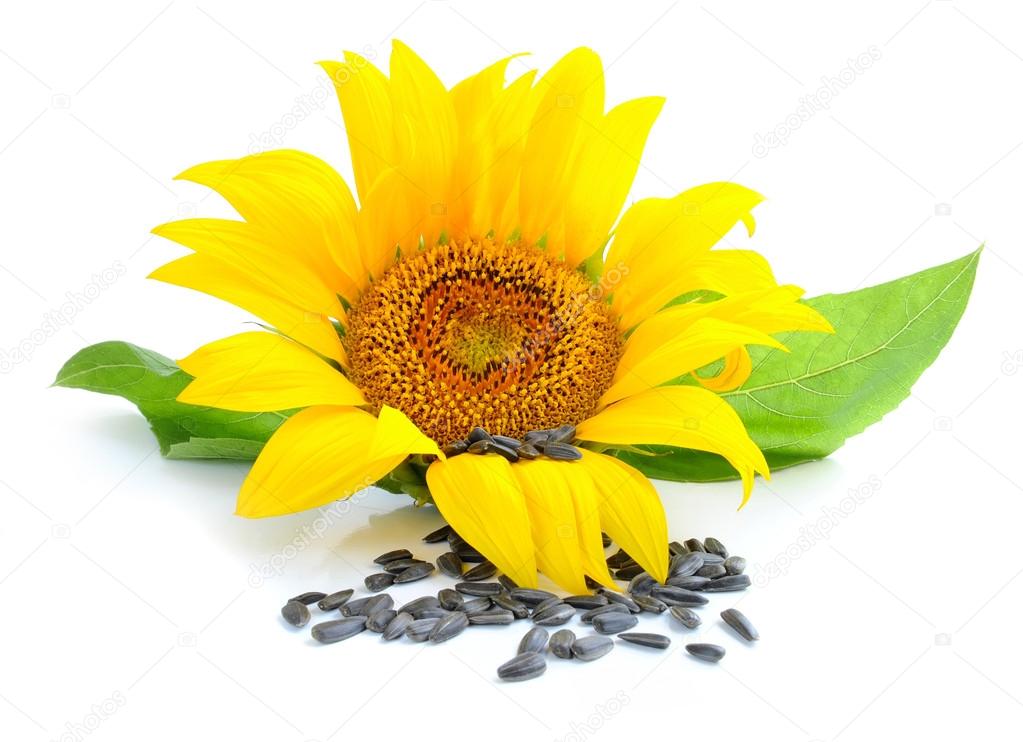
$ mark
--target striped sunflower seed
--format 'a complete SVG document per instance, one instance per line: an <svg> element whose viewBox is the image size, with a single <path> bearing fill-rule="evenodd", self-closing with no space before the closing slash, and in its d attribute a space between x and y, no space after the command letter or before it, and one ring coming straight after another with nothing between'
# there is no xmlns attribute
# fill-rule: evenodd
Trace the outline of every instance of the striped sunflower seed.
<svg viewBox="0 0 1023 742"><path fill-rule="evenodd" d="M548 645L552 654L562 659L570 659L573 657L572 646L576 638L575 633L568 629L562 629L552 634L549 640Z"/></svg>
<svg viewBox="0 0 1023 742"><path fill-rule="evenodd" d="M631 557L623 550L620 550L606 559L607 566L611 569L616 569L620 568L630 561L631 561Z"/></svg>
<svg viewBox="0 0 1023 742"><path fill-rule="evenodd" d="M423 579L431 574L435 569L434 565L428 562L422 562L410 566L395 577L394 584L402 584Z"/></svg>
<svg viewBox="0 0 1023 742"><path fill-rule="evenodd" d="M637 563L635 563L618 569L614 574L615 579L624 580L630 580L638 575L642 574L644 571L643 567Z"/></svg>
<svg viewBox="0 0 1023 742"><path fill-rule="evenodd" d="M390 573L385 572L368 575L364 580L365 587L372 592L379 592L391 586L395 580L395 575Z"/></svg>
<svg viewBox="0 0 1023 742"><path fill-rule="evenodd" d="M345 589L328 595L321 599L317 604L320 609L324 611L328 611L337 609L348 601L354 593L354 589Z"/></svg>
<svg viewBox="0 0 1023 742"><path fill-rule="evenodd" d="M444 552L437 560L437 566L444 574L457 579L461 577L463 570L463 564L461 559L455 552Z"/></svg>
<svg viewBox="0 0 1023 742"><path fill-rule="evenodd" d="M715 538L711 537L704 538L704 545L707 552L721 556L723 559L727 559L729 555L728 550L722 542Z"/></svg>
<svg viewBox="0 0 1023 742"><path fill-rule="evenodd" d="M529 606L534 606L547 599L557 596L553 593L544 590L529 588L516 588L509 591L509 594L514 598L524 603Z"/></svg>
<svg viewBox="0 0 1023 742"><path fill-rule="evenodd" d="M686 649L690 654L699 659L709 662L715 663L721 660L725 655L725 649L719 645L703 643L694 643L686 645Z"/></svg>
<svg viewBox="0 0 1023 742"><path fill-rule="evenodd" d="M653 613L662 613L668 609L667 604L651 596L637 595L633 599L640 607L642 611Z"/></svg>
<svg viewBox="0 0 1023 742"><path fill-rule="evenodd" d="M621 593L604 588L599 592L606 597L610 603L616 603L625 606L631 613L639 613L641 608L629 597Z"/></svg>
<svg viewBox="0 0 1023 742"><path fill-rule="evenodd" d="M672 606L670 609L671 616L681 623L684 626L689 629L694 629L701 625L702 621L699 615L689 608L684 606Z"/></svg>
<svg viewBox="0 0 1023 742"><path fill-rule="evenodd" d="M677 541L673 541L668 544L669 555L674 556L682 554L688 553L688 549L681 543Z"/></svg>
<svg viewBox="0 0 1023 742"><path fill-rule="evenodd" d="M529 608L523 603L513 598L506 593L502 593L493 597L493 603L500 608L510 611L516 619L523 619L528 617L530 612Z"/></svg>
<svg viewBox="0 0 1023 742"><path fill-rule="evenodd" d="M536 446L531 443L524 443L515 450L520 459L531 460L537 459L542 455L540 450Z"/></svg>
<svg viewBox="0 0 1023 742"><path fill-rule="evenodd" d="M534 623L539 626L558 626L568 622L575 614L575 608L562 601L557 604L551 606L540 612L534 612L532 619Z"/></svg>
<svg viewBox="0 0 1023 742"><path fill-rule="evenodd" d="M390 562L403 559L409 559L413 556L410 550L404 549L398 549L381 554L372 561L377 564L384 565Z"/></svg>
<svg viewBox="0 0 1023 742"><path fill-rule="evenodd" d="M367 619L364 615L345 618L323 622L313 626L311 632L313 638L317 641L325 644L338 642L349 638L365 630Z"/></svg>
<svg viewBox="0 0 1023 742"><path fill-rule="evenodd" d="M500 574L497 578L499 582L506 590L510 590L517 589L518 585L511 578L504 574Z"/></svg>
<svg viewBox="0 0 1023 742"><path fill-rule="evenodd" d="M468 453L481 455L492 451L497 445L490 438L477 440L469 444L466 450Z"/></svg>
<svg viewBox="0 0 1023 742"><path fill-rule="evenodd" d="M576 435L576 427L570 424L566 424L556 428L547 430L547 440L562 443L569 443L575 439Z"/></svg>
<svg viewBox="0 0 1023 742"><path fill-rule="evenodd" d="M595 617L603 614L612 612L626 614L632 614L627 607L618 603L609 603L609 604L588 610L581 614L580 619L583 623L591 623Z"/></svg>
<svg viewBox="0 0 1023 742"><path fill-rule="evenodd" d="M709 599L705 596L690 590L671 586L656 586L652 591L652 596L671 606L684 606L691 607L705 605Z"/></svg>
<svg viewBox="0 0 1023 742"><path fill-rule="evenodd" d="M500 666L497 670L498 678L507 681L524 681L540 676L547 670L546 661L542 655L535 653L526 653L518 655Z"/></svg>
<svg viewBox="0 0 1023 742"><path fill-rule="evenodd" d="M410 640L416 642L426 642L431 632L440 619L436 618L425 618L423 619L416 619L406 625L405 634Z"/></svg>
<svg viewBox="0 0 1023 742"><path fill-rule="evenodd" d="M424 563L424 560L413 558L403 558L388 562L383 565L384 570L392 574L396 575L415 565Z"/></svg>
<svg viewBox="0 0 1023 742"><path fill-rule="evenodd" d="M588 610L599 607L608 603L607 598L602 595L596 594L578 595L569 596L563 599L564 602L578 609L584 610Z"/></svg>
<svg viewBox="0 0 1023 742"><path fill-rule="evenodd" d="M482 554L472 547L468 545L464 545L453 549L462 561L462 562L475 564L484 562L486 559Z"/></svg>
<svg viewBox="0 0 1023 742"><path fill-rule="evenodd" d="M426 607L418 610L413 613L415 619L437 618L438 619L448 616L453 612L440 607Z"/></svg>
<svg viewBox="0 0 1023 742"><path fill-rule="evenodd" d="M748 641L757 641L760 637L758 631L744 614L733 607L721 612L720 616L728 626L732 628L739 636Z"/></svg>
<svg viewBox="0 0 1023 742"><path fill-rule="evenodd" d="M350 616L365 615L362 611L371 598L377 596L366 596L368 597L359 598L345 602L340 608L341 615L348 617Z"/></svg>
<svg viewBox="0 0 1023 742"><path fill-rule="evenodd" d="M484 561L466 572L462 575L462 579L466 581L480 581L488 579L494 576L497 572L497 567L489 561Z"/></svg>
<svg viewBox="0 0 1023 742"><path fill-rule="evenodd" d="M490 440L491 438L490 434L483 427L475 426L471 430L466 439L470 444L473 443L484 440Z"/></svg>
<svg viewBox="0 0 1023 742"><path fill-rule="evenodd" d="M289 599L289 602L294 601L307 606L311 604L316 603L326 597L326 594L322 592L306 592Z"/></svg>
<svg viewBox="0 0 1023 742"><path fill-rule="evenodd" d="M666 583L667 586L678 587L690 590L699 590L705 585L710 582L711 578L693 575L683 576L670 577Z"/></svg>
<svg viewBox="0 0 1023 742"><path fill-rule="evenodd" d="M428 607L440 607L440 603L438 598L432 595L424 595L410 601L398 608L399 613L405 612L411 614L418 610Z"/></svg>
<svg viewBox="0 0 1023 742"><path fill-rule="evenodd" d="M718 554L708 552L701 555L703 559L704 566L711 565L724 565L725 558Z"/></svg>
<svg viewBox="0 0 1023 742"><path fill-rule="evenodd" d="M695 552L693 553L681 554L672 558L669 564L669 577L690 576L694 574L704 566L703 554Z"/></svg>
<svg viewBox="0 0 1023 742"><path fill-rule="evenodd" d="M451 527L447 524L429 533L421 539L427 543L435 543L446 540L452 531Z"/></svg>
<svg viewBox="0 0 1023 742"><path fill-rule="evenodd" d="M455 637L463 631L469 626L469 618L463 612L454 612L443 618L439 619L429 634L428 638L431 643L440 643Z"/></svg>
<svg viewBox="0 0 1023 742"><path fill-rule="evenodd" d="M617 634L628 630L637 625L638 621L636 617L631 614L613 612L609 612L595 616L592 620L592 626L599 634Z"/></svg>
<svg viewBox="0 0 1023 742"><path fill-rule="evenodd" d="M547 645L549 637L547 630L540 626L533 626L522 638L518 646L518 654L529 652L542 653Z"/></svg>
<svg viewBox="0 0 1023 742"><path fill-rule="evenodd" d="M725 576L726 570L723 564L706 564L696 572L696 576L705 577L710 579L714 579L720 577Z"/></svg>
<svg viewBox="0 0 1023 742"><path fill-rule="evenodd" d="M644 571L632 578L628 586L628 592L633 599L639 595L650 595L652 588L658 583L652 576L645 572Z"/></svg>
<svg viewBox="0 0 1023 742"><path fill-rule="evenodd" d="M585 661L592 661L604 656L610 652L614 646L614 641L605 636L589 635L575 640L572 645L572 653L575 658Z"/></svg>
<svg viewBox="0 0 1023 742"><path fill-rule="evenodd" d="M489 452L496 453L512 463L519 461L519 454L516 447L509 447L493 439L489 444Z"/></svg>
<svg viewBox="0 0 1023 742"><path fill-rule="evenodd" d="M285 621L295 627L301 627L307 624L311 617L310 612L304 603L296 600L289 600L281 609L281 614Z"/></svg>
<svg viewBox="0 0 1023 742"><path fill-rule="evenodd" d="M495 442L508 448L515 449L519 448L523 443L522 441L508 436L498 435L493 435L492 438Z"/></svg>
<svg viewBox="0 0 1023 742"><path fill-rule="evenodd" d="M451 611L462 610L464 606L464 599L461 594L454 590L447 588L440 590L437 597L441 608Z"/></svg>
<svg viewBox="0 0 1023 742"><path fill-rule="evenodd" d="M506 625L514 622L515 616L509 611L498 608L492 608L485 611L467 614L469 623L475 625Z"/></svg>
<svg viewBox="0 0 1023 742"><path fill-rule="evenodd" d="M612 541L608 534L604 532L601 533L602 545L605 549L612 545Z"/></svg>
<svg viewBox="0 0 1023 742"><path fill-rule="evenodd" d="M739 591L747 589L751 584L751 580L748 574L738 574L736 575L728 575L711 580L699 588L703 592L716 592Z"/></svg>
<svg viewBox="0 0 1023 742"><path fill-rule="evenodd" d="M462 610L468 615L470 615L488 610L493 606L493 600L488 597L478 597L464 602Z"/></svg>
<svg viewBox="0 0 1023 742"><path fill-rule="evenodd" d="M358 614L352 615L364 615L368 617L381 610L385 610L393 608L394 604L393 597L385 593L370 597L362 607Z"/></svg>
<svg viewBox="0 0 1023 742"><path fill-rule="evenodd" d="M698 539L694 538L686 539L683 545L691 552L706 552L707 550L702 542Z"/></svg>
<svg viewBox="0 0 1023 742"><path fill-rule="evenodd" d="M532 607L532 613L539 613L544 611L553 606L564 603L564 602L560 597L556 596L544 600Z"/></svg>
<svg viewBox="0 0 1023 742"><path fill-rule="evenodd" d="M671 642L670 638L664 635L655 633L629 632L618 634L618 638L630 643L652 648L664 650L668 648Z"/></svg>
<svg viewBox="0 0 1023 742"><path fill-rule="evenodd" d="M503 592L503 587L498 582L460 582L455 585L455 589L464 595L468 595L476 597L488 597L497 595Z"/></svg>
<svg viewBox="0 0 1023 742"><path fill-rule="evenodd" d="M570 444L559 442L553 440L549 438L542 446L543 454L549 458L561 461L574 461L582 459L582 455L581 450Z"/></svg>
<svg viewBox="0 0 1023 742"><path fill-rule="evenodd" d="M744 573L747 565L747 560L740 556L730 556L725 560L724 565L725 569L728 575L738 575Z"/></svg>
<svg viewBox="0 0 1023 742"><path fill-rule="evenodd" d="M404 635L408 626L414 619L410 613L398 612L387 625L382 633L382 638L387 641L391 641L399 638Z"/></svg>
<svg viewBox="0 0 1023 742"><path fill-rule="evenodd" d="M464 440L460 439L451 442L443 446L441 450L446 457L452 457L466 452L468 448L468 443Z"/></svg>
<svg viewBox="0 0 1023 742"><path fill-rule="evenodd" d="M375 612L369 616L366 622L366 629L378 633L382 633L392 620L397 616L397 612L392 609L383 609Z"/></svg>

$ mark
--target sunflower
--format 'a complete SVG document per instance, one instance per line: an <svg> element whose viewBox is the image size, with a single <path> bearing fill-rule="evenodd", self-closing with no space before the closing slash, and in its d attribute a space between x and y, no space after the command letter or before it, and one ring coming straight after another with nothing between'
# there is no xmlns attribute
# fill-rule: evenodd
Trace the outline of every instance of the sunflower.
<svg viewBox="0 0 1023 742"><path fill-rule="evenodd" d="M539 79L529 71L506 84L507 58L448 89L411 49L395 41L388 76L357 53L321 65L334 81L346 129L358 201L334 169L309 154L285 149L199 165L178 176L220 192L242 220L190 219L168 223L153 231L194 251L157 269L151 277L225 299L263 320L266 328L210 342L179 362L194 379L177 398L184 403L240 411L293 411L261 451L239 493L237 513L250 518L317 508L384 480L422 473L421 485L453 529L521 586L536 586L538 569L569 592L586 591L586 577L613 588L600 539L603 530L659 581L667 577L667 525L657 492L643 474L611 455L618 449L652 446L691 448L720 454L742 475L744 503L757 473L769 477L765 459L719 392L737 387L752 373L748 345L784 348L774 335L795 330L830 331L827 321L798 300L803 290L776 282L765 259L748 250L711 248L740 221L753 234L752 210L762 196L725 181L699 186L670 198L643 198L621 213L662 98L631 99L605 112L602 62L591 49L572 50ZM477 427L507 444L461 451ZM511 438L538 443L520 457Z"/></svg>

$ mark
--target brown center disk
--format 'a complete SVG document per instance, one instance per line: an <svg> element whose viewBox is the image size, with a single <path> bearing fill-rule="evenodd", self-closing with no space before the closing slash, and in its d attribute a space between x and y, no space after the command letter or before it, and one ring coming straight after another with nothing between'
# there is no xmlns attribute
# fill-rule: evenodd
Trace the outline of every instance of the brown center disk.
<svg viewBox="0 0 1023 742"><path fill-rule="evenodd" d="M616 318L606 303L592 296L589 279L536 248L515 244L497 245L486 240L441 244L401 260L368 289L349 313L346 339L354 381L374 406L386 404L403 411L422 431L441 444L466 436L473 426L481 426L492 433L520 437L530 430L580 422L594 412L598 399L610 385L620 355L621 341Z"/></svg>

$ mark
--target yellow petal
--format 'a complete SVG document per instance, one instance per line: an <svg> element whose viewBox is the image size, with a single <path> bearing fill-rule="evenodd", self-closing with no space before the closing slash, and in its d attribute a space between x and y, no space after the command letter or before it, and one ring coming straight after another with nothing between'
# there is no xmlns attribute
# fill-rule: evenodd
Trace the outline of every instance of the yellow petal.
<svg viewBox="0 0 1023 742"><path fill-rule="evenodd" d="M704 388L716 392L728 391L739 387L748 379L752 372L752 361L746 348L742 347L734 350L725 356L723 369L713 377L700 376L694 372L693 376Z"/></svg>
<svg viewBox="0 0 1023 742"><path fill-rule="evenodd" d="M328 164L313 156L293 149L266 152L238 159L206 163L190 169L176 177L205 185L223 195L246 221L256 225L275 237L274 247L290 260L302 264L331 288L354 302L365 283L365 269L360 258L355 229L356 204L344 180Z"/></svg>
<svg viewBox="0 0 1023 742"><path fill-rule="evenodd" d="M318 405L364 405L365 401L361 392L342 373L308 350L285 337L267 332L249 332L228 337L203 346L179 362L180 368L196 378L178 395L178 402L241 411L266 412Z"/></svg>
<svg viewBox="0 0 1023 742"><path fill-rule="evenodd" d="M388 80L379 69L361 55L346 51L344 62L327 61L319 63L333 81L341 107L360 202L364 204L376 180L384 171L397 163L394 138L394 127Z"/></svg>
<svg viewBox="0 0 1023 742"><path fill-rule="evenodd" d="M646 199L636 202L623 216L608 251L603 285L613 290L613 306L620 312L622 328L629 329L680 295L688 284L687 264L701 257L739 221L749 220L747 226L752 227L751 209L763 199L760 195L744 187L729 183L712 183L688 190L671 199Z"/></svg>
<svg viewBox="0 0 1023 742"><path fill-rule="evenodd" d="M606 405L659 385L716 361L736 349L748 344L759 344L780 349L785 347L769 335L755 328L710 317L701 318L690 324L681 326L657 314L642 323L627 341L611 387L601 398L601 404Z"/></svg>
<svg viewBox="0 0 1023 742"><path fill-rule="evenodd" d="M651 482L642 474L618 459L583 449L583 458L580 463L589 475L597 493L601 527L611 538L659 582L663 583L667 578L668 562L668 528L662 504Z"/></svg>
<svg viewBox="0 0 1023 742"><path fill-rule="evenodd" d="M574 266L587 259L603 246L631 188L649 132L663 105L664 98L650 97L631 100L617 106L606 115L598 119L585 135L585 142L574 165L575 170L567 200L565 218L565 261Z"/></svg>
<svg viewBox="0 0 1023 742"><path fill-rule="evenodd" d="M680 280L678 287L680 295L693 291L704 290L729 295L773 287L777 285L770 266L765 258L752 250L726 249L715 249L695 259L685 266L685 280Z"/></svg>
<svg viewBox="0 0 1023 742"><path fill-rule="evenodd" d="M769 477L769 471L762 453L748 435L740 418L727 402L712 392L697 386L669 386L655 388L613 404L578 426L578 436L584 440L615 445L644 444L694 449L716 453L724 457L741 475L744 485L743 505L748 499L755 473Z"/></svg>
<svg viewBox="0 0 1023 742"><path fill-rule="evenodd" d="M283 334L327 357L346 365L347 361L336 330L326 315L304 310L277 293L254 281L252 276L211 256L202 254L190 254L162 266L151 273L150 278L199 291L229 302L266 321Z"/></svg>
<svg viewBox="0 0 1023 742"><path fill-rule="evenodd" d="M370 450L370 457L374 459L384 458L400 454L429 454L444 457L434 441L421 432L417 426L402 412L387 405L383 405L377 417L376 432Z"/></svg>
<svg viewBox="0 0 1023 742"><path fill-rule="evenodd" d="M463 455L432 463L426 472L427 483L436 505L445 519L455 531L521 587L537 587L536 564L528 514L524 497L507 461L497 455L489 454L484 456Z"/></svg>
<svg viewBox="0 0 1023 742"><path fill-rule="evenodd" d="M302 410L291 417L275 432L258 457L244 483L238 498L237 515L254 518L288 514L321 506L336 500L344 499L373 484L401 462L404 454L375 460L368 455L376 427L376 418L367 412L351 407L318 406Z"/></svg>
<svg viewBox="0 0 1023 742"><path fill-rule="evenodd" d="M357 222L360 244L369 275L378 279L397 259L399 249L406 254L412 254L417 250L420 238L426 228L429 213L423 211L421 195L416 193L417 188L399 169L388 169L379 176L358 214Z"/></svg>

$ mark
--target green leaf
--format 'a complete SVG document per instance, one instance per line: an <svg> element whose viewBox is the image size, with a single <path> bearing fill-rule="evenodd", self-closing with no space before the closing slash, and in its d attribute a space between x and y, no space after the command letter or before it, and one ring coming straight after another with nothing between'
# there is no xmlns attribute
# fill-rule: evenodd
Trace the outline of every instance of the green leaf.
<svg viewBox="0 0 1023 742"><path fill-rule="evenodd" d="M176 397L192 379L171 360L152 351L122 341L108 341L85 348L69 359L57 375L54 385L120 396L134 403L149 422L160 446L161 453L169 458L207 458L254 459L270 436L293 411L261 413L235 412L185 404L177 401Z"/></svg>
<svg viewBox="0 0 1023 742"><path fill-rule="evenodd" d="M965 309L972 288L981 249L962 258L885 284L843 294L830 294L806 300L832 323L836 334L794 333L782 339L791 353L758 347L750 348L754 371L743 387L722 395L737 411L754 441L759 445L773 470L825 457L907 399L912 386L946 344ZM654 456L619 450L616 455L653 478L677 481L713 481L736 478L736 472L718 455L681 449L654 448Z"/></svg>

